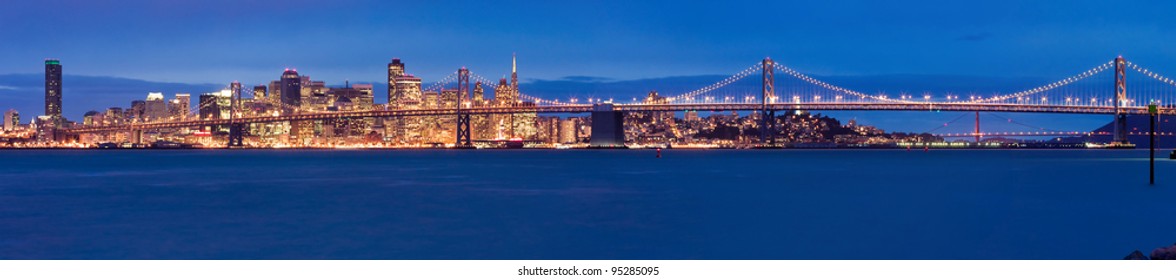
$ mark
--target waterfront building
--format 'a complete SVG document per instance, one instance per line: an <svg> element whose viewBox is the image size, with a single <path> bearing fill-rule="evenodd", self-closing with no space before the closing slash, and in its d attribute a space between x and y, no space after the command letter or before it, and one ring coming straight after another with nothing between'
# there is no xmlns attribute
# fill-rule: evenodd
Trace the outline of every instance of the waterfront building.
<svg viewBox="0 0 1176 280"><path fill-rule="evenodd" d="M558 139L557 143L569 144L578 142L577 135L578 126L577 123L578 118L567 118L559 121Z"/></svg>
<svg viewBox="0 0 1176 280"><path fill-rule="evenodd" d="M558 143L560 117L551 116L541 116L536 118L536 123L537 131L535 139L533 139L544 143Z"/></svg>
<svg viewBox="0 0 1176 280"><path fill-rule="evenodd" d="M394 103L389 104L389 108L417 109L421 107L421 103L423 96L421 85L421 79L409 74L405 74L395 79ZM386 134L396 142L403 144L411 143L421 138L420 129L422 120L418 117L402 117L400 118L393 118L385 122L386 128L388 130Z"/></svg>
<svg viewBox="0 0 1176 280"><path fill-rule="evenodd" d="M55 125L60 125L63 123L62 110L62 66L58 60L54 59L47 59L45 63L45 116L48 116Z"/></svg>
<svg viewBox="0 0 1176 280"><path fill-rule="evenodd" d="M44 116L38 116L35 120L33 124L37 133L37 142L43 143L47 143L54 142L57 123L56 125L57 120L52 116L42 115Z"/></svg>

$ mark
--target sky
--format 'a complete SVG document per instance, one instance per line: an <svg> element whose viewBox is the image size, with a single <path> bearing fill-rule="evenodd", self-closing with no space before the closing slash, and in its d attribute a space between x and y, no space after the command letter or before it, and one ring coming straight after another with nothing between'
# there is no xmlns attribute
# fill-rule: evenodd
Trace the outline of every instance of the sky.
<svg viewBox="0 0 1176 280"><path fill-rule="evenodd" d="M490 79L509 74L511 53L518 55L520 77L525 81L586 77L621 80L697 75L731 75L767 57L799 71L818 76L892 75L946 75L1008 78L1027 77L1066 77L1121 55L1161 73L1176 73L1176 17L1171 16L1176 3L1165 1L596 1L369 1L349 0L221 1L99 1L7 0L0 15L0 74L42 73L44 58L60 58L68 74L130 78L161 82L222 85L235 80L254 85L276 79L286 67L329 83L384 80L386 63L393 57L404 59L409 72L429 81L443 77L462 65ZM618 93L619 97L643 94Z"/></svg>

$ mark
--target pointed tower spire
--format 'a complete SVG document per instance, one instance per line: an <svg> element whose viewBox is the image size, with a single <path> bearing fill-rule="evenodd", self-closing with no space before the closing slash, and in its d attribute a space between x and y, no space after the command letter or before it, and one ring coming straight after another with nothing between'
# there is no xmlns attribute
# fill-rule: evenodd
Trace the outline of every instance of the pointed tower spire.
<svg viewBox="0 0 1176 280"><path fill-rule="evenodd" d="M517 94L518 86L517 65L517 61L516 54L512 52L512 65L511 86L512 88Z"/></svg>

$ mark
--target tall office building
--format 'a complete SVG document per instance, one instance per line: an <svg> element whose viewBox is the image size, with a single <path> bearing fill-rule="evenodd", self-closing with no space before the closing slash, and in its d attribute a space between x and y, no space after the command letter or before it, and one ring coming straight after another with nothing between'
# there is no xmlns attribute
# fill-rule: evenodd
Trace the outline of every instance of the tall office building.
<svg viewBox="0 0 1176 280"><path fill-rule="evenodd" d="M45 116L49 116L55 125L59 125L63 122L62 115L62 67L59 61L55 59L45 60Z"/></svg>
<svg viewBox="0 0 1176 280"><path fill-rule="evenodd" d="M281 103L293 107L300 107L301 105L302 85L301 84L302 80L296 70L288 69L281 75L280 83Z"/></svg>
<svg viewBox="0 0 1176 280"><path fill-rule="evenodd" d="M190 114L190 103L191 99L189 93L177 93L175 99L171 100L170 110L171 115L175 117L178 120L186 120L188 115Z"/></svg>
<svg viewBox="0 0 1176 280"><path fill-rule="evenodd" d="M158 92L150 92L146 98L144 114L144 121L148 122L159 121L167 118L169 114L167 104L162 93Z"/></svg>
<svg viewBox="0 0 1176 280"><path fill-rule="evenodd" d="M231 101L231 90L226 89L224 90L202 94L199 98L200 104L198 110L201 119L207 120L218 119L229 119L229 108Z"/></svg>
<svg viewBox="0 0 1176 280"><path fill-rule="evenodd" d="M127 112L127 113L131 115L131 122L142 122L144 118L145 114L146 105L145 101L141 100L135 100L131 102L131 106Z"/></svg>
<svg viewBox="0 0 1176 280"><path fill-rule="evenodd" d="M235 111L235 110L240 108L241 97L242 91L242 84L237 81L233 81L230 85L232 107L231 111Z"/></svg>
<svg viewBox="0 0 1176 280"><path fill-rule="evenodd" d="M559 121L559 133L558 142L561 143L568 144L577 142L577 125L578 127L577 119L573 118L570 118Z"/></svg>
<svg viewBox="0 0 1176 280"><path fill-rule="evenodd" d="M415 106L419 105L423 102L422 81L420 78L410 75L404 75L396 79L396 91L393 93L397 103L389 103L399 106Z"/></svg>
<svg viewBox="0 0 1176 280"><path fill-rule="evenodd" d="M267 97L267 87L264 85L257 85L259 86L254 86L253 91L253 99L257 101L261 101L266 99Z"/></svg>
<svg viewBox="0 0 1176 280"><path fill-rule="evenodd" d="M106 110L104 121L103 125L115 125L124 123L125 117L125 113L123 108L117 107L111 107Z"/></svg>
<svg viewBox="0 0 1176 280"><path fill-rule="evenodd" d="M393 58L391 62L388 65L388 102L389 106L398 104L395 96L397 89L397 84L396 80L405 74L405 65L401 62L399 58Z"/></svg>
<svg viewBox="0 0 1176 280"><path fill-rule="evenodd" d="M3 127L5 131L11 131L15 130L18 125L19 127L19 113L14 109L10 109L5 112L3 121L4 121Z"/></svg>

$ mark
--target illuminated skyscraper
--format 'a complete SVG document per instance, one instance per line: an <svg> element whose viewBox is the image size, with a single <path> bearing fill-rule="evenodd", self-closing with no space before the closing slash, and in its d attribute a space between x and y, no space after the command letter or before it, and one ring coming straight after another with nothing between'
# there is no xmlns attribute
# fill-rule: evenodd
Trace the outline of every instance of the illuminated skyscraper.
<svg viewBox="0 0 1176 280"><path fill-rule="evenodd" d="M559 121L559 133L558 142L560 143L569 144L577 142L577 133L578 119L574 118L570 118Z"/></svg>
<svg viewBox="0 0 1176 280"><path fill-rule="evenodd" d="M106 110L104 121L103 125L115 125L124 123L125 118L125 114L123 108L117 107L111 107Z"/></svg>
<svg viewBox="0 0 1176 280"><path fill-rule="evenodd" d="M55 59L45 60L45 116L49 116L55 125L59 125L63 122L62 113L62 67L59 61Z"/></svg>
<svg viewBox="0 0 1176 280"><path fill-rule="evenodd" d="M301 79L296 70L288 69L281 75L280 85L281 103L290 107L296 108L301 106L301 98L302 90Z"/></svg>
<svg viewBox="0 0 1176 280"><path fill-rule="evenodd" d="M254 86L253 91L253 99L257 101L267 100L267 87L264 85L257 85L259 86Z"/></svg>
<svg viewBox="0 0 1176 280"><path fill-rule="evenodd" d="M141 100L135 100L131 102L131 106L127 112L132 117L130 118L132 122L142 122L144 118L145 114L146 105L145 101Z"/></svg>
<svg viewBox="0 0 1176 280"><path fill-rule="evenodd" d="M239 109L241 104L240 103L242 91L242 85L238 81L234 81L230 84L231 98L231 111ZM235 112L232 113L235 114Z"/></svg>
<svg viewBox="0 0 1176 280"><path fill-rule="evenodd" d="M166 119L168 115L168 110L167 103L165 102L163 94L159 92L153 92L148 94L145 104L144 121L151 122Z"/></svg>
<svg viewBox="0 0 1176 280"><path fill-rule="evenodd" d="M171 110L171 114L178 120L186 120L191 111L190 104L191 99L189 93L177 93L175 99L172 100Z"/></svg>
<svg viewBox="0 0 1176 280"><path fill-rule="evenodd" d="M4 122L3 127L5 131L14 131L19 124L19 113L14 109L10 109L5 112L4 118Z"/></svg>
<svg viewBox="0 0 1176 280"><path fill-rule="evenodd" d="M515 94L517 99L518 90L518 86L517 63L517 56L514 54L512 54L512 66L511 83L511 87Z"/></svg>
<svg viewBox="0 0 1176 280"><path fill-rule="evenodd" d="M410 75L404 75L396 79L396 91L393 96L397 99L395 105L400 106L405 106L409 107L418 106L423 102L422 89L422 81L420 78Z"/></svg>
<svg viewBox="0 0 1176 280"><path fill-rule="evenodd" d="M388 90L387 94L388 94L389 105L398 104L396 96L397 88L397 79L405 75L405 65L401 62L399 58L394 58L388 65Z"/></svg>

